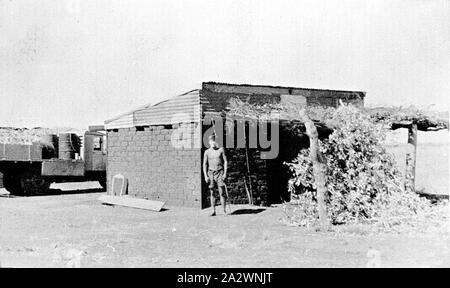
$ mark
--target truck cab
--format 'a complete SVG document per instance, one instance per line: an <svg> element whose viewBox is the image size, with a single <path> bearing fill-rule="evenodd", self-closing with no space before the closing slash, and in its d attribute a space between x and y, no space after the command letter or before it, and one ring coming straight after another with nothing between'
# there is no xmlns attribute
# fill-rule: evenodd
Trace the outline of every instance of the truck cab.
<svg viewBox="0 0 450 288"><path fill-rule="evenodd" d="M83 156L85 171L106 171L106 136L104 133L87 131L84 135Z"/></svg>

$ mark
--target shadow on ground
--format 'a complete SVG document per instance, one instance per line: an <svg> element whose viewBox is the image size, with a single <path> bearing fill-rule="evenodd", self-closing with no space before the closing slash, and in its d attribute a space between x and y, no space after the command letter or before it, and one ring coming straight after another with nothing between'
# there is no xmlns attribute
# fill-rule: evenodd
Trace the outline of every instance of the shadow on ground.
<svg viewBox="0 0 450 288"><path fill-rule="evenodd" d="M50 196L65 195L78 194L82 194L97 193L106 192L106 190L102 188L93 188L89 189L76 189L72 190L54 189L50 189L45 193L40 194L36 195L15 195L11 194L6 191L3 191L6 193L0 193L0 197L10 198L27 197L35 197Z"/></svg>
<svg viewBox="0 0 450 288"><path fill-rule="evenodd" d="M54 189L50 189L47 193L38 195L35 196L49 196L58 195L73 194L77 194L96 193L105 192L105 189L101 188L94 188L94 189L74 190L70 190Z"/></svg>
<svg viewBox="0 0 450 288"><path fill-rule="evenodd" d="M259 208L257 209L239 209L234 211L229 215L235 215L252 214L257 214L266 210L267 209Z"/></svg>

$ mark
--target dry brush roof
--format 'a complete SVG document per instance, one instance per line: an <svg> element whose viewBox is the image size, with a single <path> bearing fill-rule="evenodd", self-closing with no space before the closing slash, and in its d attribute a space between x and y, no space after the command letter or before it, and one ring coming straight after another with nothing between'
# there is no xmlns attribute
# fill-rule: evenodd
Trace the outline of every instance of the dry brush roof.
<svg viewBox="0 0 450 288"><path fill-rule="evenodd" d="M362 112L370 116L374 121L388 125L391 129L406 128L413 124L417 124L417 128L422 131L435 131L449 128L449 117L448 112L439 112L420 109L411 106L409 107L388 107L362 108ZM300 121L296 114L289 111L291 107L284 105L270 103L263 105L255 105L235 98L230 104L229 110L226 115L227 117L266 120L276 119L277 120ZM322 126L330 126L329 120L335 108L316 106L305 107L311 119Z"/></svg>
<svg viewBox="0 0 450 288"><path fill-rule="evenodd" d="M449 125L449 116L448 112L441 112L419 109L413 106L408 107L385 107L365 108L364 111L370 115L375 121L387 123L393 129L408 127L413 124L417 124L417 128L422 131L432 131L448 129Z"/></svg>

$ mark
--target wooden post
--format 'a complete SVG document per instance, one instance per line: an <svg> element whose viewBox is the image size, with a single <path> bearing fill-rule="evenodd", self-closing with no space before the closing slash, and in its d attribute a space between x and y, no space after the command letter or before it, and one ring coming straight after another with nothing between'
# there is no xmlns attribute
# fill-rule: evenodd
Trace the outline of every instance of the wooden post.
<svg viewBox="0 0 450 288"><path fill-rule="evenodd" d="M324 159L319 149L319 143L318 132L312 120L306 115L306 112L303 108L300 112L301 119L305 124L306 131L309 137L310 145L310 157L313 165L313 169L314 181L316 186L317 200L318 210L320 226L321 231L328 231L330 226L330 222L328 218L325 200L327 191L326 184L326 168Z"/></svg>
<svg viewBox="0 0 450 288"><path fill-rule="evenodd" d="M415 175L417 145L417 124L412 123L408 128L408 144L412 145L406 155L406 162L405 183L405 190L409 192L415 192Z"/></svg>

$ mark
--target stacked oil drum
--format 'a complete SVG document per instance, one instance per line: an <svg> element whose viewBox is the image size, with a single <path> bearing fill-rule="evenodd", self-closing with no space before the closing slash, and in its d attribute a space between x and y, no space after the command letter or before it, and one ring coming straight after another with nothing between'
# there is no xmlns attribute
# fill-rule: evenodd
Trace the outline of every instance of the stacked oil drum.
<svg viewBox="0 0 450 288"><path fill-rule="evenodd" d="M75 154L80 152L81 142L80 137L73 133L60 133L59 135L53 134L46 134L41 137L41 142L43 146L43 158L48 159L57 158L63 160L70 160L75 159Z"/></svg>

